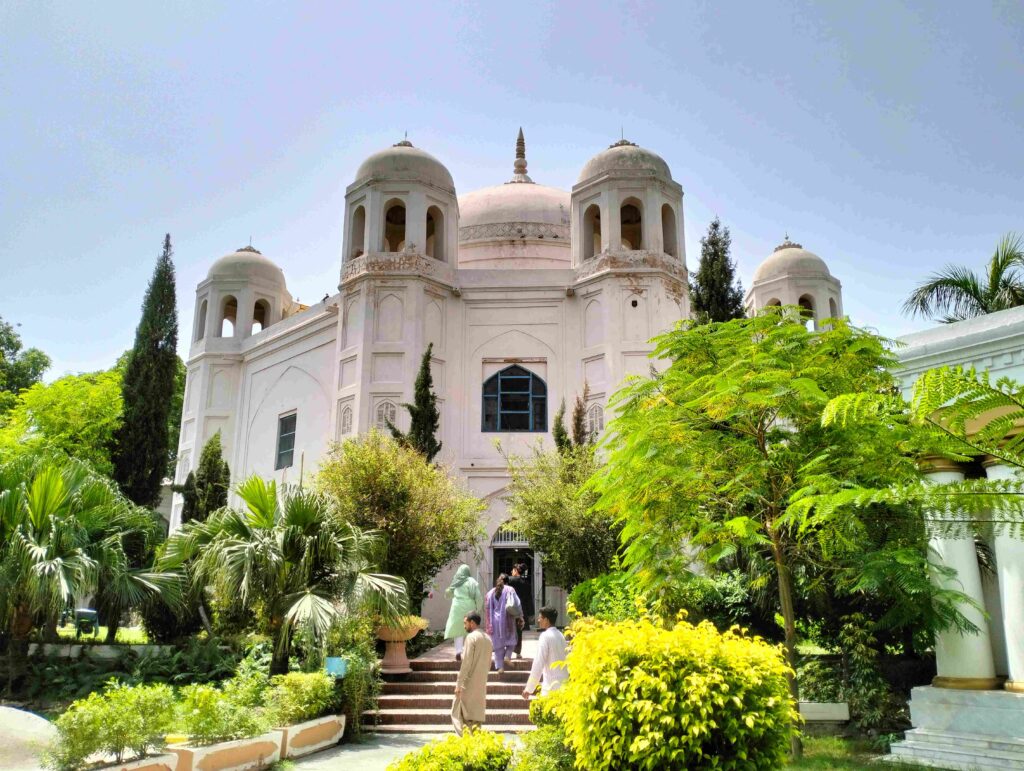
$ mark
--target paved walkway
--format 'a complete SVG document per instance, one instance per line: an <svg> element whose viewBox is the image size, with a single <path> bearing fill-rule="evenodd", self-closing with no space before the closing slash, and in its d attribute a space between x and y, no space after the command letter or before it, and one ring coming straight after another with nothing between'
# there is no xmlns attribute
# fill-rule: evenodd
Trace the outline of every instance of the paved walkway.
<svg viewBox="0 0 1024 771"><path fill-rule="evenodd" d="M0 769L7 771L36 771L40 770L42 749L52 740L56 733L52 725L44 718L33 713L9 707L0 707Z"/></svg>

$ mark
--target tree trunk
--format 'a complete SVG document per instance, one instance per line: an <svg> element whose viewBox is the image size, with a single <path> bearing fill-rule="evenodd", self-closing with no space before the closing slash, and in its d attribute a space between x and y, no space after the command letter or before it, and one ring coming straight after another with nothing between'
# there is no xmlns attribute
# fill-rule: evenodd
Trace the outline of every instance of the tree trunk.
<svg viewBox="0 0 1024 771"><path fill-rule="evenodd" d="M24 607L16 607L11 626L11 635L8 645L8 668L7 693L12 697L15 693L18 682L25 671L28 656L29 638L32 628L32 614Z"/></svg>
<svg viewBox="0 0 1024 771"><path fill-rule="evenodd" d="M275 639L273 650L270 671L270 676L287 674L289 670L290 646L289 641L281 642Z"/></svg>
<svg viewBox="0 0 1024 771"><path fill-rule="evenodd" d="M116 637L120 624L122 609L120 606L113 606L108 611L106 621L107 630L105 640L106 644L114 644L116 641Z"/></svg>
<svg viewBox="0 0 1024 771"><path fill-rule="evenodd" d="M790 693L795 707L799 706L799 691L795 675L797 663L795 617L791 578L781 547L776 535L772 533L772 551L777 573L780 605L784 625L786 658L791 670L787 675ZM802 757L802 741L798 724L791 735L791 757L796 758Z"/></svg>
<svg viewBox="0 0 1024 771"><path fill-rule="evenodd" d="M59 635L57 630L58 622L56 616L51 616L46 619L43 630L43 641L49 643L59 643Z"/></svg>

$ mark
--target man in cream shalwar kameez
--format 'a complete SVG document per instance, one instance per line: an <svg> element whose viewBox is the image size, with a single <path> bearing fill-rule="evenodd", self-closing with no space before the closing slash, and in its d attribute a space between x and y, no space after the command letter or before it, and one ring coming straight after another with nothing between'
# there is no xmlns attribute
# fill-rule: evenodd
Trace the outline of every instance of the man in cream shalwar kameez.
<svg viewBox="0 0 1024 771"><path fill-rule="evenodd" d="M467 633L465 640L462 660L455 688L455 698L451 714L454 727L457 734L462 735L465 730L472 732L481 726L485 720L487 679L491 664L492 646L490 638L479 629L481 619L479 614L474 611L465 615L464 626Z"/></svg>

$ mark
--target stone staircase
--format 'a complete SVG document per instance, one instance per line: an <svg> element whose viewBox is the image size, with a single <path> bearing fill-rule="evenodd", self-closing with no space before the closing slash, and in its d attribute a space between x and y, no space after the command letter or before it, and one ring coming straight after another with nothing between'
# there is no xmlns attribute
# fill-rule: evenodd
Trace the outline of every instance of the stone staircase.
<svg viewBox="0 0 1024 771"><path fill-rule="evenodd" d="M386 676L377 711L368 711L363 714L363 723L368 731L380 733L449 733L453 731L450 716L459 665L452 659L420 658L410 662L413 671L405 675ZM491 670L488 676L486 703L487 713L484 729L501 733L518 733L534 729L529 719L529 703L520 696L527 680L532 661L528 659L517 659L507 664L503 675Z"/></svg>

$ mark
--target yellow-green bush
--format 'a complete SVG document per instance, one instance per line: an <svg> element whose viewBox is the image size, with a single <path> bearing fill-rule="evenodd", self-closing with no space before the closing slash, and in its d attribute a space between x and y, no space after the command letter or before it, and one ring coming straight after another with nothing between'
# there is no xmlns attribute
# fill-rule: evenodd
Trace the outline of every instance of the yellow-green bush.
<svg viewBox="0 0 1024 771"><path fill-rule="evenodd" d="M720 634L709 621L695 626L682 620L669 630L645 620L613 623L584 618L573 625L574 634L568 660L570 678L558 693L553 708L563 725L578 768L593 771L631 769L638 771L670 771L674 769L776 769L783 766L797 715L788 693L786 665L780 649L734 630Z"/></svg>
<svg viewBox="0 0 1024 771"><path fill-rule="evenodd" d="M275 676L271 681L271 688L263 694L264 701L275 725L286 726L317 718L329 713L335 706L337 702L334 679L323 672L291 672L284 675Z"/></svg>
<svg viewBox="0 0 1024 771"><path fill-rule="evenodd" d="M467 732L462 736L448 735L443 739L434 741L394 762L388 766L387 771L505 771L512 758L513 752L501 735L485 731L479 730L472 733Z"/></svg>

